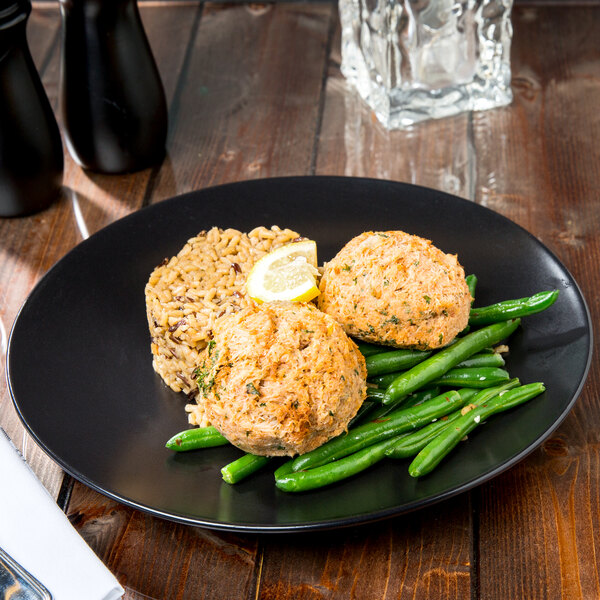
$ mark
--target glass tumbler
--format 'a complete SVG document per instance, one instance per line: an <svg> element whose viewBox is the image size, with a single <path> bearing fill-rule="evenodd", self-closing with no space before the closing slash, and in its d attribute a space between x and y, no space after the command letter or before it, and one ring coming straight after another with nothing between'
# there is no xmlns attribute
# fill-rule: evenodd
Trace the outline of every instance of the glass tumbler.
<svg viewBox="0 0 600 600"><path fill-rule="evenodd" d="M472 110L484 110L506 105L512 101L510 60L512 0L338 0L342 33L342 73L374 112L381 123L388 129L404 128L424 120L445 117Z"/></svg>

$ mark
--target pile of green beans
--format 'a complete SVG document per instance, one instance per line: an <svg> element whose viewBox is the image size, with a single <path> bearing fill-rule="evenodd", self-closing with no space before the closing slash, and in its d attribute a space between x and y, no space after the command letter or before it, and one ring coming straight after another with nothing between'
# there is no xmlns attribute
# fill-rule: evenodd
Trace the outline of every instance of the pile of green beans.
<svg viewBox="0 0 600 600"><path fill-rule="evenodd" d="M469 411L463 414L460 410L454 411L444 420L436 420L411 434L395 436L361 448L352 454L330 463L303 470L295 470L295 461L291 461L285 468L275 474L276 484L281 490L293 492L306 491L331 484L361 472L386 457L393 458L405 458L416 455L409 469L411 475L417 477L431 471L448 453L451 448L485 418L531 399L543 391L543 384L530 384L526 386L519 386L519 381L515 379L505 385L483 390L472 399ZM511 395L507 395L508 390L516 387Z"/></svg>
<svg viewBox="0 0 600 600"><path fill-rule="evenodd" d="M288 460L274 470L275 485L285 492L301 492L329 485L355 475L384 459L403 459L414 457L407 470L413 478L428 475L476 427L497 413L511 409L540 395L545 389L542 382L523 384L506 370L504 356L493 348L508 339L519 326L522 318L549 308L558 298L558 290L539 292L531 297L505 301L481 308L471 307L468 327L449 345L438 351L398 349L357 341L367 367L367 398L346 432L312 451ZM230 443L213 426L185 430L168 440L166 447L176 452L221 446ZM246 454L220 469L225 482L235 484L273 462L274 458ZM474 299L477 277L471 275L466 278L471 294Z"/></svg>

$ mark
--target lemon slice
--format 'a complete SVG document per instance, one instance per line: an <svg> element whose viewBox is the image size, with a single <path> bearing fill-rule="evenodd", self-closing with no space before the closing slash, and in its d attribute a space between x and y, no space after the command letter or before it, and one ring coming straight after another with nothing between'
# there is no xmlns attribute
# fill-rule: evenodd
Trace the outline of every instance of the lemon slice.
<svg viewBox="0 0 600 600"><path fill-rule="evenodd" d="M250 271L246 283L246 289L249 296L256 301L260 302L277 301L292 301L307 302L318 296L317 277L319 273L317 267L317 252L316 243L312 240L303 240L284 245L276 249L259 259Z"/></svg>

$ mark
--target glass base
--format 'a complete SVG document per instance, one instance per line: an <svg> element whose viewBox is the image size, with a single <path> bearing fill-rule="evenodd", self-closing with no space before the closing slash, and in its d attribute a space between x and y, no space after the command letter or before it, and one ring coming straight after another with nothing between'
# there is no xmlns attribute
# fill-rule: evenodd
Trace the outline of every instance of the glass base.
<svg viewBox="0 0 600 600"><path fill-rule="evenodd" d="M441 118L472 110L485 110L510 104L512 97L509 53L512 34L510 15L512 0L471 0L460 2L445 0L422 0L417 4L408 0L339 0L342 29L342 73L374 112L381 123L388 129L405 128L424 120Z"/></svg>

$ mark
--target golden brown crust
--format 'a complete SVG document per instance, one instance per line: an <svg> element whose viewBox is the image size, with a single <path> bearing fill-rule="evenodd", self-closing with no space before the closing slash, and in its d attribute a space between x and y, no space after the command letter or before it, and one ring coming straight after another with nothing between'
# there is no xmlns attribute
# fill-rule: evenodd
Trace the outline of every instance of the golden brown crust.
<svg viewBox="0 0 600 600"><path fill-rule="evenodd" d="M366 368L364 359L354 344L335 321L311 304L287 302L274 302L246 308L215 323L214 339L206 350L203 364L199 372L200 396L197 401L202 403L210 421L231 443L248 452L261 455L293 455L307 452L344 431L364 400L366 393Z"/></svg>
<svg viewBox="0 0 600 600"><path fill-rule="evenodd" d="M325 267L320 283L320 294L317 299L318 307L338 321L349 335L370 342L395 346L431 349L446 345L467 326L471 300L463 269L456 256L444 253L426 239L399 231L366 232L350 240Z"/></svg>

